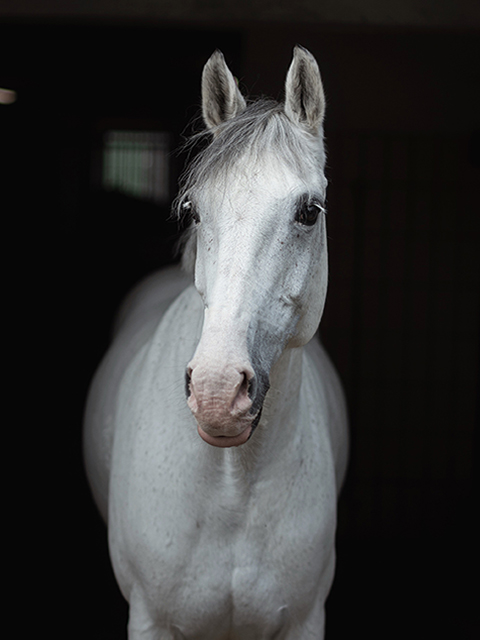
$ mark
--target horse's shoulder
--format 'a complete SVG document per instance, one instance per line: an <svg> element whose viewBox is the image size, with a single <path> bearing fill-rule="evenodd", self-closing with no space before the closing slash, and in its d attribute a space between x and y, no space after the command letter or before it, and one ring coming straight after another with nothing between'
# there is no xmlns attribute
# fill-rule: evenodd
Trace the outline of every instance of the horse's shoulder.
<svg viewBox="0 0 480 640"><path fill-rule="evenodd" d="M126 329L134 331L138 325L153 322L158 323L161 318L174 299L186 288L192 283L192 277L186 273L177 264L169 267L156 271L143 279L130 291L123 301L116 315L113 333L117 335Z"/></svg>
<svg viewBox="0 0 480 640"><path fill-rule="evenodd" d="M84 421L84 454L87 473L98 508L106 520L107 514L108 490L117 400L125 374L144 346L152 339L166 311L173 301L191 283L191 278L177 267L171 267L156 272L142 280L126 297L120 308L115 321L112 343L103 358L92 381L88 396Z"/></svg>
<svg viewBox="0 0 480 640"><path fill-rule="evenodd" d="M309 381L316 389L315 396L320 406L318 415L324 416L322 422L327 425L335 464L337 484L338 490L342 484L346 470L348 455L348 418L346 402L342 385L337 372L326 350L316 336L307 346L305 350L305 368L304 373Z"/></svg>

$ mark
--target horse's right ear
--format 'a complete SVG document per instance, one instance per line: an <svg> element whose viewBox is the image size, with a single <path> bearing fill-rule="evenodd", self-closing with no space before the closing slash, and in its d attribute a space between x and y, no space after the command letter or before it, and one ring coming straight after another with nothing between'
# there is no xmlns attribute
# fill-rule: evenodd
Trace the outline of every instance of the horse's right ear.
<svg viewBox="0 0 480 640"><path fill-rule="evenodd" d="M246 105L245 100L239 90L236 82L225 61L223 54L217 49L209 59L205 65L202 77L202 104L203 118L205 123L209 129L213 129L243 111Z"/></svg>

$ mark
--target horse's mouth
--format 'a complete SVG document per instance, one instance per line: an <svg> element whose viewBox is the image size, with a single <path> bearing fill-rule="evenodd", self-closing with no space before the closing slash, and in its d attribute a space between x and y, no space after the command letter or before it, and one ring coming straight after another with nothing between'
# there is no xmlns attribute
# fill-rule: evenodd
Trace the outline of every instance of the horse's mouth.
<svg viewBox="0 0 480 640"><path fill-rule="evenodd" d="M213 446L224 448L229 447L235 447L244 444L249 438L253 430L253 426L251 424L239 434L232 436L213 436L207 433L197 424L197 429L200 436L204 441Z"/></svg>
<svg viewBox="0 0 480 640"><path fill-rule="evenodd" d="M211 445L223 448L240 446L245 443L250 439L260 420L262 412L262 408L260 408L252 423L245 428L242 432L234 436L213 436L205 432L201 426L197 424L198 433L204 441Z"/></svg>

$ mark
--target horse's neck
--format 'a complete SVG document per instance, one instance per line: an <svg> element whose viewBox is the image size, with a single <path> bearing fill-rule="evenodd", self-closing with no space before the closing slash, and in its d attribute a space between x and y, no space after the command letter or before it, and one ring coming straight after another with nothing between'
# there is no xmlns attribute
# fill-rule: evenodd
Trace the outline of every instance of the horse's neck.
<svg viewBox="0 0 480 640"><path fill-rule="evenodd" d="M290 423L297 417L302 376L303 348L285 349L277 362L272 368L270 375L270 388L265 401L262 422L265 424L272 421L282 426ZM291 431L289 436L288 429L279 427L282 431L275 433L273 429L266 428L263 437L273 438L276 442L280 437L283 445L283 439L291 442Z"/></svg>

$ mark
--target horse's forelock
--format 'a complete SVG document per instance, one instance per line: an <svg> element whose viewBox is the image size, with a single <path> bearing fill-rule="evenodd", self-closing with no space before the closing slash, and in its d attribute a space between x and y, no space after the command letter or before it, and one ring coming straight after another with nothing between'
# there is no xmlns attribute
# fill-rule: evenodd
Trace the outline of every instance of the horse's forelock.
<svg viewBox="0 0 480 640"><path fill-rule="evenodd" d="M242 171L243 163L248 162L250 166L260 161L267 153L284 162L289 168L303 176L317 175L324 170L325 158L323 144L323 131L315 136L291 122L285 114L283 105L271 100L259 100L252 103L240 114L218 127L212 140L189 164L181 179L179 192L173 206L174 215L181 220L187 215L183 206L205 184L230 178L232 171ZM212 138L209 130L196 135L186 144L204 143L206 137ZM181 243L189 255L191 253L192 241ZM186 232L191 241L192 229Z"/></svg>

